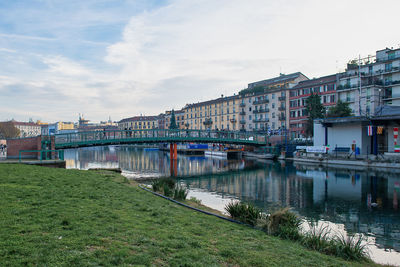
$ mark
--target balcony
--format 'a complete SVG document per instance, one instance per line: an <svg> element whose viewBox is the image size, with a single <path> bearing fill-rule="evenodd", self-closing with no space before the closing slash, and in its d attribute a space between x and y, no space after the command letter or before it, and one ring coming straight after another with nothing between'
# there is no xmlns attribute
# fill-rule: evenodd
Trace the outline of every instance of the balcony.
<svg viewBox="0 0 400 267"><path fill-rule="evenodd" d="M281 116L278 117L279 121L285 121L286 120L286 116L279 115Z"/></svg>
<svg viewBox="0 0 400 267"><path fill-rule="evenodd" d="M244 111L242 111L238 114L243 116L246 115L246 112Z"/></svg>
<svg viewBox="0 0 400 267"><path fill-rule="evenodd" d="M205 119L203 123L205 126L209 126L213 124L212 119L208 118L206 119Z"/></svg>
<svg viewBox="0 0 400 267"><path fill-rule="evenodd" d="M384 86L390 86L400 84L400 81L385 81L384 84Z"/></svg>
<svg viewBox="0 0 400 267"><path fill-rule="evenodd" d="M263 100L259 100L253 101L253 105L255 105L269 103L269 99L261 99Z"/></svg>
<svg viewBox="0 0 400 267"><path fill-rule="evenodd" d="M240 120L240 124L246 124L246 121L244 120Z"/></svg>
<svg viewBox="0 0 400 267"><path fill-rule="evenodd" d="M261 118L257 119L254 119L253 122L256 123L264 123L269 122L269 118L265 118L259 119Z"/></svg>
<svg viewBox="0 0 400 267"><path fill-rule="evenodd" d="M279 101L284 101L286 98L286 96L281 96L279 97L278 98Z"/></svg>
<svg viewBox="0 0 400 267"><path fill-rule="evenodd" d="M281 106L277 108L279 109L277 110L281 111L285 111L287 109L285 107Z"/></svg>
<svg viewBox="0 0 400 267"><path fill-rule="evenodd" d="M230 119L231 124L232 123L236 123L237 121L237 120L233 118L234 119Z"/></svg>
<svg viewBox="0 0 400 267"><path fill-rule="evenodd" d="M247 105L243 102L242 102L238 105L241 107L245 107Z"/></svg>
<svg viewBox="0 0 400 267"><path fill-rule="evenodd" d="M261 109L257 109L253 110L253 112L254 114L261 113L265 112L265 110L260 108Z"/></svg>

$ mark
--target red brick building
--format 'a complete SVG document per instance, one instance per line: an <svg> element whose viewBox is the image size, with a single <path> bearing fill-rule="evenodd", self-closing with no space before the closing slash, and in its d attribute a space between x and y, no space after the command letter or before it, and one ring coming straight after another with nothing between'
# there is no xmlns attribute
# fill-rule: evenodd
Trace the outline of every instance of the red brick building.
<svg viewBox="0 0 400 267"><path fill-rule="evenodd" d="M295 86L289 90L289 120L290 138L301 138L305 137L305 130L308 117L306 106L306 100L312 93L316 93L321 96L321 101L323 105L327 108L336 104L337 100L336 93L337 75L336 74L308 80L302 81Z"/></svg>

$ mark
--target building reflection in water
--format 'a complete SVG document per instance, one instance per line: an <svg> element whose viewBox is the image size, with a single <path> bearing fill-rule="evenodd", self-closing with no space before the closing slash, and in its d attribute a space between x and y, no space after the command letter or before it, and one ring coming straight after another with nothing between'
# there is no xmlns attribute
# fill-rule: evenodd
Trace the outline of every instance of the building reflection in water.
<svg viewBox="0 0 400 267"><path fill-rule="evenodd" d="M388 256L396 258L392 263L400 260L400 214L399 209L400 175L396 173L387 173L379 171L363 171L302 165L284 164L270 161L260 162L244 160L228 160L210 158L183 156L179 155L177 163L178 175L181 183L185 184L194 192L201 192L202 196L208 197L216 196L221 200L238 199L251 202L268 212L278 207L289 206L308 221L313 222L329 222L344 230L348 233L366 233L379 249L395 251ZM120 167L125 173L131 173L141 176L160 176L169 175L170 162L168 153L129 146L111 147L104 147L79 149L66 151L67 167L83 169L104 167L109 168L115 168ZM223 209L221 205L213 207Z"/></svg>
<svg viewBox="0 0 400 267"><path fill-rule="evenodd" d="M67 168L89 169L92 168L120 168L127 173L142 175L166 176L170 176L170 164L169 153L151 149L131 146L105 146L103 147L98 147L75 149L70 149L65 151L65 158L67 162ZM237 160L229 160L213 158L206 158L203 156L188 156L178 155L177 164L177 176L190 176L214 173L219 173L234 170L239 170L247 168L253 168L253 161Z"/></svg>

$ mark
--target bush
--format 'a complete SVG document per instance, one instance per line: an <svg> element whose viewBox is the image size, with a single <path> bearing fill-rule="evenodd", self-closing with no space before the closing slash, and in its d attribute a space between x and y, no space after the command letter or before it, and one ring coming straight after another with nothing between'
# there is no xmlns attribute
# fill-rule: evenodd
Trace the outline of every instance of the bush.
<svg viewBox="0 0 400 267"><path fill-rule="evenodd" d="M370 261L369 253L367 247L367 243L362 244L365 239L362 235L354 235L345 237L344 235L337 235L332 241L334 245L333 248L333 252L334 254L347 260Z"/></svg>
<svg viewBox="0 0 400 267"><path fill-rule="evenodd" d="M188 192L187 189L177 186L175 180L174 180L170 178L164 178L162 179L156 179L152 181L151 185L154 192L158 192L168 197L172 197L177 200L185 200L187 196Z"/></svg>
<svg viewBox="0 0 400 267"><path fill-rule="evenodd" d="M273 213L267 217L266 222L264 229L266 229L269 234L273 235L278 236L285 239L297 240L301 239L300 228L301 220L297 216L297 215L290 211L289 208L283 208Z"/></svg>
<svg viewBox="0 0 400 267"><path fill-rule="evenodd" d="M171 192L172 190L175 186L175 182L173 179L169 178L162 178L160 179L156 179L152 181L151 185L154 192L159 192L164 194L165 196L165 191L167 191L167 193Z"/></svg>
<svg viewBox="0 0 400 267"><path fill-rule="evenodd" d="M229 216L244 223L254 226L257 224L258 219L262 218L261 217L261 210L251 204L244 203L238 202L230 202L225 206L225 210L228 212Z"/></svg>
<svg viewBox="0 0 400 267"><path fill-rule="evenodd" d="M179 186L176 186L174 190L174 194L173 198L176 200L185 200L187 196L188 192L189 191L185 188L183 188Z"/></svg>
<svg viewBox="0 0 400 267"><path fill-rule="evenodd" d="M334 245L330 239L329 238L330 230L328 229L328 225L325 226L320 228L315 227L315 226L310 228L312 229L304 235L301 241L302 245L310 249L316 250L322 252L328 253L329 255L329 251L331 251L333 245Z"/></svg>

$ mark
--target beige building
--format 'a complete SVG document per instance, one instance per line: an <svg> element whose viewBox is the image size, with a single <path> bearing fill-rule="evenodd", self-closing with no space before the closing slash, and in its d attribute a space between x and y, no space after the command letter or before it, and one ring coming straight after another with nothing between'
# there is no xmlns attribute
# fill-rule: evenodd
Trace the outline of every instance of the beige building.
<svg viewBox="0 0 400 267"><path fill-rule="evenodd" d="M236 95L226 97L222 96L216 99L192 104L188 104L183 108L185 120L185 124L188 129L192 129L205 130L209 129L216 130L239 130L239 97L240 96Z"/></svg>
<svg viewBox="0 0 400 267"><path fill-rule="evenodd" d="M180 129L186 129L188 125L186 125L185 116L185 111L183 110L176 110L178 111L174 111L176 124L179 130ZM170 125L172 111L166 111L164 116L164 120L165 124L164 125L165 129L169 129Z"/></svg>
<svg viewBox="0 0 400 267"><path fill-rule="evenodd" d="M158 116L134 116L136 117L125 118L118 122L118 128L121 130L140 130L145 129L143 130L152 129L159 129L159 125L158 124L159 120Z"/></svg>

